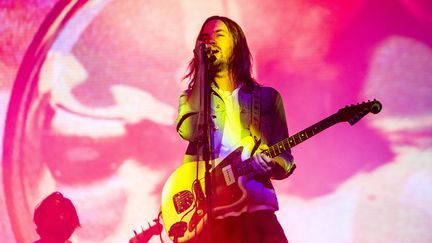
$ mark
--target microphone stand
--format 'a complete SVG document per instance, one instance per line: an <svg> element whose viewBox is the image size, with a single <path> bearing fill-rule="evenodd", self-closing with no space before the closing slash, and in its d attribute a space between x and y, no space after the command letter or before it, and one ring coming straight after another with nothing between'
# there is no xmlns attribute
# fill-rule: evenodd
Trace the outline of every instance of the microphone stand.
<svg viewBox="0 0 432 243"><path fill-rule="evenodd" d="M210 171L212 167L211 159L213 152L213 143L212 134L211 127L212 129L211 108L211 82L209 73L211 61L207 56L205 45L204 43L200 44L199 59L199 71L200 93L200 109L199 126L204 136L203 145L203 159L205 163L205 189L206 203L205 207L207 212L207 224L206 234L207 242L212 242L211 236L212 226L213 221L212 212L212 183Z"/></svg>

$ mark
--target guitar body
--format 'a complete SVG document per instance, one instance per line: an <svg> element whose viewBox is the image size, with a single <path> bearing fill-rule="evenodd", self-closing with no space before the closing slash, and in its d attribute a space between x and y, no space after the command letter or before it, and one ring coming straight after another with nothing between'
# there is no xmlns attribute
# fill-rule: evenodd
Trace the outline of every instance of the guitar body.
<svg viewBox="0 0 432 243"><path fill-rule="evenodd" d="M207 210L207 202L205 196L205 161L192 162L185 163L176 170L167 180L162 191L162 202L161 209L163 222L166 230L171 239L179 242L183 242L193 238L201 232L206 220ZM233 211L238 211L245 207L247 195L244 186L247 180L247 176L241 176L234 170L243 164L242 158L249 156L251 149L251 138L242 139L241 143L247 146L240 146L219 163L216 162L217 166L211 171L212 205L212 213L214 217L220 216Z"/></svg>
<svg viewBox="0 0 432 243"><path fill-rule="evenodd" d="M205 170L203 161L198 163L185 163L171 174L164 186L162 193L162 202L161 207L162 219L166 230L171 240L178 240L179 243L193 238L195 234L200 232L204 223L205 217L204 208L198 209L198 201L195 193L193 187L197 188L197 187L201 188L200 195L204 195L204 181L196 183L196 173L198 173L198 178L203 178ZM195 218L197 218L197 222L193 222ZM204 207L204 205L199 205L200 207Z"/></svg>

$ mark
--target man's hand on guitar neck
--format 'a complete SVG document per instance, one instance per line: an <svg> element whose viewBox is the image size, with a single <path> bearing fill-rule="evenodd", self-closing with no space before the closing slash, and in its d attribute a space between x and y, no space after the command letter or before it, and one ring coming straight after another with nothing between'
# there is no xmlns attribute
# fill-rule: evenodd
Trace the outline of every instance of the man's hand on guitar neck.
<svg viewBox="0 0 432 243"><path fill-rule="evenodd" d="M273 168L269 165L273 163L271 158L262 153L258 152L251 158L251 163L255 173L262 176L267 175L269 174L272 169Z"/></svg>
<svg viewBox="0 0 432 243"><path fill-rule="evenodd" d="M262 144L257 151L251 158L251 162L252 168L253 168L255 173L262 176L269 175L275 163L271 158L263 153L259 152L266 149L269 149L267 145Z"/></svg>
<svg viewBox="0 0 432 243"><path fill-rule="evenodd" d="M292 173L295 168L294 162L290 162L287 164L289 168L286 171L283 169L285 161L283 158L277 157L272 158L261 152L261 151L268 150L268 146L262 143L254 154L250 159L252 167L256 175L263 176L267 176L273 179L279 180L287 177Z"/></svg>

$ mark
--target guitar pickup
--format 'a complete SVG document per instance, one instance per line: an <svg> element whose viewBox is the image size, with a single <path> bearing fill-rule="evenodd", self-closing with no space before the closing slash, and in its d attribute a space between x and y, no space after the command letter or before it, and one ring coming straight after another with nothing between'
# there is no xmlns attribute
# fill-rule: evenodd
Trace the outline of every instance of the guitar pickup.
<svg viewBox="0 0 432 243"><path fill-rule="evenodd" d="M176 212L179 214L185 211L189 208L190 208L194 201L194 198L193 193L187 190L184 190L177 193L173 196L173 202Z"/></svg>
<svg viewBox="0 0 432 243"><path fill-rule="evenodd" d="M226 185L227 186L229 186L235 183L236 181L236 177L235 179L234 173L232 169L231 165L229 165L222 168L222 171Z"/></svg>

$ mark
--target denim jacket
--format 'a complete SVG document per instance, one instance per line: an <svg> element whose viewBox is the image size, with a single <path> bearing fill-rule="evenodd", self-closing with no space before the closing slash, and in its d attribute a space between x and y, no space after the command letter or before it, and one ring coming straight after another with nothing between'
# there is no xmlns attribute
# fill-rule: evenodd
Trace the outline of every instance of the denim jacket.
<svg viewBox="0 0 432 243"><path fill-rule="evenodd" d="M254 86L257 92L261 92L261 101L259 129L255 129L259 134L251 134L252 118L252 89L242 85L238 93L238 98L240 109L240 118L242 126L241 138L254 135L259 137L261 144L272 145L288 137L288 132L282 98L276 90L270 87ZM199 160L200 149L199 142L202 137L197 128L198 116L198 109L192 108L188 102L189 90L185 90L180 97L178 116L176 120L177 130L180 136L184 139L190 141L184 159L184 163ZM269 177L250 180L247 189L251 195L256 194L250 201L249 210L254 207L259 209L263 205L263 209L270 209L277 210L278 208L276 196ZM211 124L213 137L214 151L218 151L222 137L225 120L225 106L223 100L216 91L212 90L211 100L212 104L211 113L213 124ZM293 168L293 157L290 150L289 150L276 157L274 159L280 167L277 174L269 175L273 179L282 179L288 176ZM213 154L213 158L217 155Z"/></svg>

